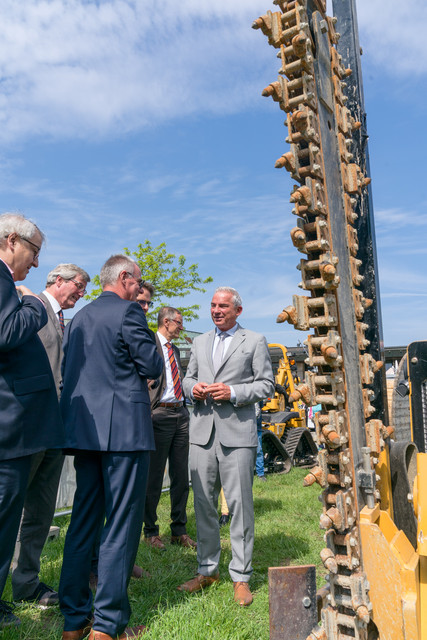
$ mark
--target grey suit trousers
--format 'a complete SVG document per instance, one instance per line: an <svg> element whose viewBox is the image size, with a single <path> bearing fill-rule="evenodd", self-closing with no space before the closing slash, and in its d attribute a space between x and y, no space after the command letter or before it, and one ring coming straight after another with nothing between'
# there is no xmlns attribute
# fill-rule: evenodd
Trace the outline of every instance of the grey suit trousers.
<svg viewBox="0 0 427 640"><path fill-rule="evenodd" d="M256 451L256 447L226 447L220 443L214 426L208 445L190 444L190 464L197 529L197 547L198 573L209 577L217 572L221 553L219 526L217 508L219 491L222 485L231 516L230 535L232 551L232 558L229 564L229 572L232 580L248 582L252 573L252 556L254 540L254 517L252 489Z"/></svg>
<svg viewBox="0 0 427 640"><path fill-rule="evenodd" d="M18 600L32 596L39 583L40 557L51 526L55 509L58 488L64 457L61 450L50 449L32 455L30 473L23 511L12 565L12 587L14 600Z"/></svg>

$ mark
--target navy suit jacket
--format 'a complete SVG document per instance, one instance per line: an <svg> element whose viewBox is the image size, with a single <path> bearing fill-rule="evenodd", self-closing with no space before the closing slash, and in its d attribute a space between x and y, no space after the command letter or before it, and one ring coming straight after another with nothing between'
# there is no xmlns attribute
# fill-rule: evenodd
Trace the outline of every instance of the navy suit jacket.
<svg viewBox="0 0 427 640"><path fill-rule="evenodd" d="M47 322L47 314L42 302L33 296L23 296L22 301L18 297L12 276L6 265L0 260L0 460L12 459L32 454L50 448L61 448L64 443L64 436L54 381L49 361L42 343L37 333Z"/></svg>
<svg viewBox="0 0 427 640"><path fill-rule="evenodd" d="M163 361L157 352L155 341L148 327L144 313L137 303L124 300L112 291L105 291L98 298L80 310L66 327L63 344L64 357L62 365L63 387L60 404L66 431L66 449L116 452L154 450L154 443L147 378L156 378L162 373Z"/></svg>

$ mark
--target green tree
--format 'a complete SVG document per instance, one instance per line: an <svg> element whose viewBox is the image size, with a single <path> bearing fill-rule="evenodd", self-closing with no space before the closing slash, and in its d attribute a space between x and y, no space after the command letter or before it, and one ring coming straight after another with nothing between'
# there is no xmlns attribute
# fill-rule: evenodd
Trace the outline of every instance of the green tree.
<svg viewBox="0 0 427 640"><path fill-rule="evenodd" d="M202 286L213 281L212 276L202 279L198 272L198 264L186 265L186 257L182 255L178 256L167 251L166 244L163 242L154 248L150 241L146 240L143 244L139 244L134 252L124 247L124 253L136 261L140 268L143 279L152 284L155 288L153 299L154 304L147 316L148 325L154 330L157 326L157 315L160 307L168 304L170 299L182 298L194 291L203 293L207 290ZM184 323L198 318L199 305L183 306L177 306L175 302L173 306L177 307L183 316ZM98 288L93 289L91 293L87 295L86 299L91 300L97 298L102 291L98 274L92 279L92 283Z"/></svg>

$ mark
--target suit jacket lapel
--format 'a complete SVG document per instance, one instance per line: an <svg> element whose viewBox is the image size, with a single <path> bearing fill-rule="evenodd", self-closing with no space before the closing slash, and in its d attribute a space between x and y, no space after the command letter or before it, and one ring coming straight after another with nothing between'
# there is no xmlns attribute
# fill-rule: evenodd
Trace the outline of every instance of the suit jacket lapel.
<svg viewBox="0 0 427 640"><path fill-rule="evenodd" d="M157 388L158 396L157 400L160 401L165 389L166 385L166 377L165 366L163 366L161 375L160 376L159 384ZM164 355L162 346L156 331L155 336L157 350L164 363Z"/></svg>
<svg viewBox="0 0 427 640"><path fill-rule="evenodd" d="M42 293L40 293L39 296L43 301L45 303L46 309L48 316L51 320L62 342L63 336L58 317L56 313L54 312L52 307L47 297Z"/></svg>
<svg viewBox="0 0 427 640"><path fill-rule="evenodd" d="M206 360L208 363L213 375L215 375L212 359L213 344L214 342L216 332L217 331L213 330L207 334L206 347Z"/></svg>
<svg viewBox="0 0 427 640"><path fill-rule="evenodd" d="M234 352L236 351L239 346L243 341L245 337L245 331L238 324L238 328L237 328L230 345L224 357L220 367L218 371L220 371Z"/></svg>

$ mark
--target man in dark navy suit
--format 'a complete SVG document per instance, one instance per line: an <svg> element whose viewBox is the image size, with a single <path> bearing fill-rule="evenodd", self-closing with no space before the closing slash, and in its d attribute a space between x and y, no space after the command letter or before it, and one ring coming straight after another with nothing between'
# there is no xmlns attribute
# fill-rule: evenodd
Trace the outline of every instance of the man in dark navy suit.
<svg viewBox="0 0 427 640"><path fill-rule="evenodd" d="M58 593L50 586L41 581L39 577L41 554L53 519L64 456L61 449L49 449L33 454L23 512L12 565L12 591L14 601L27 601L37 603L42 606L58 604ZM46 288L39 296L44 303L48 317L48 321L38 334L47 353L54 378L58 397L60 397L61 377L62 345L64 326L63 310L73 308L86 292L86 285L91 280L86 271L72 263L62 263L48 273Z"/></svg>
<svg viewBox="0 0 427 640"><path fill-rule="evenodd" d="M38 258L44 237L36 225L22 216L14 214L0 215L0 444L0 597L4 589L13 553L25 496L33 453L63 446L64 439L55 385L47 354L37 333L47 323L48 317L43 302L22 284L19 288L22 298L20 302L14 283L25 279L30 269L38 266ZM12 612L12 607L0 599L0 629L10 625L19 625L19 620Z"/></svg>
<svg viewBox="0 0 427 640"><path fill-rule="evenodd" d="M92 552L99 529L103 525L99 552L98 583L94 604L94 616L89 640L135 637L144 627L125 630L130 614L127 589L137 551L142 526L150 451L154 449L154 443L147 378L156 378L161 374L163 365L142 310L135 301L142 284L140 268L127 256L117 255L111 257L101 269L100 280L103 291L100 297L79 311L66 328L64 337L63 382L61 408L66 430L66 448L74 454L77 484L71 520L64 547L64 559L59 588L60 606L65 619L63 640L79 640L87 635L92 621L92 592L88 584Z"/></svg>

